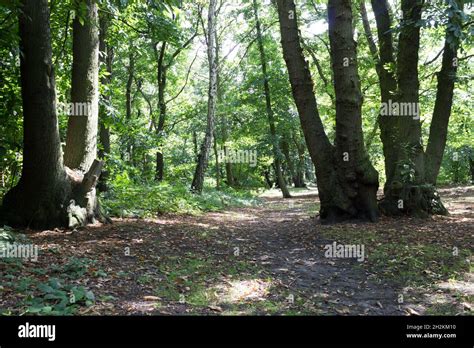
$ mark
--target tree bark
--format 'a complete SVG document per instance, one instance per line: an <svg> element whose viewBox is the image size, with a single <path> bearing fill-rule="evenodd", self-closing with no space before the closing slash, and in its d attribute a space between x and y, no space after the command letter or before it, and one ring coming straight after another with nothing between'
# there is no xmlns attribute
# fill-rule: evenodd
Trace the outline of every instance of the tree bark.
<svg viewBox="0 0 474 348"><path fill-rule="evenodd" d="M79 16L76 16L73 25L73 60L71 90L71 102L76 105L88 103L90 113L88 114L70 116L68 122L68 127L66 141L66 146L64 156L65 165L72 169L77 169L84 172L88 171L97 154L98 102L98 73L99 43L98 22L97 5L94 0L81 0L88 7L82 25ZM78 7L80 2L77 2Z"/></svg>
<svg viewBox="0 0 474 348"><path fill-rule="evenodd" d="M285 180L284 181L281 165L281 151L279 147L279 143L275 125L274 115L271 103L271 99L270 90L267 72L267 66L265 52L261 30L260 21L258 15L258 9L257 0L253 0L253 6L255 22L257 33L257 38L263 77L263 82L266 106L266 110L270 131L270 135L272 140L272 144L277 183L282 192L283 198L290 198L291 196L288 190Z"/></svg>
<svg viewBox="0 0 474 348"><path fill-rule="evenodd" d="M419 94L418 55L420 43L420 23L424 1L420 0L402 0L401 6L403 17L399 34L395 81L397 86L396 93L393 98L399 105L406 104L414 105L418 110L418 114L394 116L381 116L381 130L386 158L386 166L387 180L384 191L385 195L379 206L386 215L399 215L403 214L424 217L430 214L446 214L447 210L443 205L434 187L427 182L425 168L425 155L423 149L421 126L419 111ZM376 6L381 4L373 0L373 5L378 25L379 36L390 30L388 5L384 9L384 16L377 19L377 13ZM382 100L391 100L393 96L388 94L387 89L381 79ZM380 53L382 58L382 43L387 51L391 52L391 40L381 41Z"/></svg>
<svg viewBox="0 0 474 348"><path fill-rule="evenodd" d="M425 154L426 180L430 184L435 185L439 172L446 144L448 129L448 125L451 113L457 69L457 51L460 43L459 36L455 36L451 28L456 28L462 25L462 20L458 14L453 14L448 23L453 27L446 27L445 41L441 69L437 76L438 80L436 97L430 129L429 138ZM452 10L463 10L463 1L457 0L452 7Z"/></svg>
<svg viewBox="0 0 474 348"><path fill-rule="evenodd" d="M295 187L299 187L302 188L306 187L305 180L305 172L306 164L305 149L306 149L304 141L305 140L300 138L299 134L297 135L293 134L293 141L297 150L298 158L296 169L296 176ZM311 177L307 179L311 180Z"/></svg>
<svg viewBox="0 0 474 348"><path fill-rule="evenodd" d="M133 52L133 42L130 40L129 44L128 65L127 69L128 77L126 85L125 98L126 96L126 120L129 121L132 119L132 88L134 79L135 71L135 58ZM128 158L129 163L133 165L133 139L129 136L127 136L126 141L126 151Z"/></svg>
<svg viewBox="0 0 474 348"><path fill-rule="evenodd" d="M336 148L337 170L343 190L357 210L365 212L371 221L375 221L378 215L376 194L378 189L378 173L372 165L365 149L362 130L362 97L360 87L360 79L358 74L357 55L356 43L353 38L353 27L352 8L350 0L329 0L328 7L329 36L330 40L332 68L334 72L334 81L336 101Z"/></svg>
<svg viewBox="0 0 474 348"><path fill-rule="evenodd" d="M98 100L99 94L98 90L99 52L99 31L98 8L96 0L82 0L75 3L79 7L81 3L86 5L87 10L76 17L73 24L73 60L71 88L71 102L75 105L87 102L88 108L88 113L84 115L74 115L69 117L64 158L65 165L69 168L68 174L73 177L73 184L77 182L79 178L84 177L90 171L92 164L96 162L97 152L98 120L99 106ZM85 192L80 185L74 185L72 206L77 206L77 211L84 209L85 217L76 219L71 225L93 222L97 219L106 221L97 199L95 185Z"/></svg>
<svg viewBox="0 0 474 348"><path fill-rule="evenodd" d="M106 69L107 75L102 77L100 82L105 90L102 96L102 102L99 108L99 139L101 146L99 150L98 155L101 160L106 161L107 157L110 153L111 149L110 140L110 130L106 123L108 117L107 108L111 103L110 93L108 90L108 86L111 82L112 76L113 52L113 48L108 45L106 41L108 32L109 23L110 19L108 15L101 15L99 19L100 23L99 45L100 57L100 63L105 65ZM99 191L106 192L108 189L107 184L108 172L105 168L101 176L97 187Z"/></svg>
<svg viewBox="0 0 474 348"><path fill-rule="evenodd" d="M313 91L313 83L308 64L304 57L299 38L297 23L296 9L293 0L277 0L283 54L288 70L293 95L298 111L302 128L310 155L315 167L321 205L320 214L321 219L334 223L343 212L348 212L356 214L349 200L344 194L336 179L337 175L334 166L334 149L327 136L320 118L316 101Z"/></svg>
<svg viewBox="0 0 474 348"><path fill-rule="evenodd" d="M212 141L214 130L215 115L217 92L217 64L215 52L215 48L216 12L217 0L210 0L208 14L207 50L209 67L209 80L208 101L207 124L206 131L203 143L202 143L191 187L191 190L196 193L201 194L203 189L205 175L209 160L209 153L212 145Z"/></svg>
<svg viewBox="0 0 474 348"><path fill-rule="evenodd" d="M376 63L376 70L380 81L381 103L387 103L395 97L397 86L397 82L395 76L395 70L396 64L394 58L392 27L388 0L372 0L371 2L377 25L377 30L379 46L379 59ZM392 117L384 117L379 115L378 120L380 131L380 136L383 146L386 180L384 191L387 192L387 183L390 182L394 174L394 170L396 162L396 156L398 145L398 141L394 134L394 128L396 128L396 118Z"/></svg>
<svg viewBox="0 0 474 348"><path fill-rule="evenodd" d="M156 169L155 180L159 181L163 180L164 165L164 161L162 149L163 145L163 135L164 127L166 116L166 111L165 92L167 80L167 75L164 59L167 47L167 43L165 40L161 45L159 52L155 45L155 54L157 57L157 62L158 66L157 70L158 90L158 103L159 115L158 122L156 128L156 134L159 139L158 144L158 150L156 156Z"/></svg>
<svg viewBox="0 0 474 348"><path fill-rule="evenodd" d="M313 84L309 68L303 54L298 33L296 9L293 0L277 0L283 53L288 70L294 99L297 107L308 150L315 166L319 195L321 203L320 217L323 222L336 222L348 218L364 217L373 220L377 217L375 209L372 205L373 198L373 184L374 179L371 175L370 168L362 168L362 161L358 167L361 172L355 178L351 177L345 178L341 177L341 170L337 168L341 161L340 155L341 143L335 149L329 141L320 118L315 97L313 91ZM353 187L356 180L360 180L361 192L365 197L358 197L359 192L345 191L349 184ZM347 16L332 16L329 20L337 23L342 19L346 20ZM363 160L355 151L356 157L351 160ZM349 136L341 133L340 137Z"/></svg>
<svg viewBox="0 0 474 348"><path fill-rule="evenodd" d="M24 121L23 126L24 140L23 166L21 179L17 185L5 195L1 212L2 217L9 225L36 228L48 228L68 226L72 227L87 223L87 213L89 206L82 203L90 197L100 174L100 163L84 178L64 167L62 156L56 107L55 79L52 58L49 5L47 0L24 0L20 2L19 22L20 48L22 53L20 58L21 83ZM78 210L77 214L71 210Z"/></svg>
<svg viewBox="0 0 474 348"><path fill-rule="evenodd" d="M20 66L24 120L23 127L24 144L23 151L23 165L21 178L18 184L6 194L3 201L2 214L8 224L15 226L45 227L66 224L65 217L61 213L70 189L68 185L62 159L56 107L55 79L52 59L49 5L47 0L23 0L20 5L22 9L19 13L20 55Z"/></svg>

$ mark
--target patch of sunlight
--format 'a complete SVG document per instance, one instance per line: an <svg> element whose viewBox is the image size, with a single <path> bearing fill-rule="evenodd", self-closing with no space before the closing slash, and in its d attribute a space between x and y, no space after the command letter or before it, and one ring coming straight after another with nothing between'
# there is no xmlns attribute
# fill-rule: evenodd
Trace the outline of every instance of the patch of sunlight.
<svg viewBox="0 0 474 348"><path fill-rule="evenodd" d="M157 307L157 303L146 301L141 301L139 300L135 301L131 300L133 301L126 301L122 303L122 305L128 312L135 313L142 313L142 314L151 312L155 311Z"/></svg>
<svg viewBox="0 0 474 348"><path fill-rule="evenodd" d="M252 280L242 280L230 281L217 286L213 289L217 298L219 299L221 303L236 303L248 301L263 301L269 293L269 290L273 282L259 279L254 279Z"/></svg>
<svg viewBox="0 0 474 348"><path fill-rule="evenodd" d="M256 215L244 213L241 211L229 211L222 214L226 219L233 220L247 220L249 221L256 220Z"/></svg>
<svg viewBox="0 0 474 348"><path fill-rule="evenodd" d="M451 280L451 281L439 283L437 285L440 289L447 290L456 291L464 295L474 295L474 283L470 281L465 281Z"/></svg>
<svg viewBox="0 0 474 348"><path fill-rule="evenodd" d="M303 197L309 195L314 195L318 193L317 187L308 185L308 187L306 188L294 188L290 187L289 190L293 198L298 197ZM281 190L276 188L272 188L265 191L261 194L260 193L259 197L264 198L281 198L282 194L281 195Z"/></svg>

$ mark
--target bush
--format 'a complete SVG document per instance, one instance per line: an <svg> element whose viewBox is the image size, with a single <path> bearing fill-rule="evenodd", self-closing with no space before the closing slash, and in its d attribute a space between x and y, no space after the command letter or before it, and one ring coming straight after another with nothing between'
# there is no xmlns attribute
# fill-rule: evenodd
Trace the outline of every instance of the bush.
<svg viewBox="0 0 474 348"><path fill-rule="evenodd" d="M171 184L165 181L160 183L155 182L138 184L132 182L126 173L117 176L110 184L110 190L102 199L102 203L106 210L111 216L130 217L150 217L166 213L189 214L195 215L207 211L215 211L223 209L230 206L250 206L258 204L259 200L256 197L257 192L245 190L238 190L231 188L224 188L218 191L214 188L206 187L204 191L201 195L192 194L188 186L178 182Z"/></svg>

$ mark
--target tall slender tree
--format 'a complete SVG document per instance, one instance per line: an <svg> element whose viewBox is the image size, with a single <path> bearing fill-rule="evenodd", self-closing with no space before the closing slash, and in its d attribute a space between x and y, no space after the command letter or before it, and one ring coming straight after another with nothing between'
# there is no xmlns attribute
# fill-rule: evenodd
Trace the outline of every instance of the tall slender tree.
<svg viewBox="0 0 474 348"><path fill-rule="evenodd" d="M167 84L168 80L167 77L168 71L175 62L177 58L186 48L190 46L198 34L197 25L194 33L181 45L171 53L168 53L170 44L166 41L159 42L155 42L153 45L155 56L157 63L157 76L158 98L158 112L159 110L158 122L155 122L155 132L158 139L158 150L156 154L156 168L155 179L162 182L164 174L164 159L163 152L165 124L167 120L167 104L176 97L166 100ZM200 13L200 8L198 12Z"/></svg>
<svg viewBox="0 0 474 348"><path fill-rule="evenodd" d="M265 97L266 109L272 145L274 161L275 173L278 186L281 190L284 198L289 198L291 197L282 173L281 158L282 156L275 124L275 118L271 102L271 98L268 74L267 73L267 64L263 39L262 34L260 21L258 13L258 7L257 0L253 0L253 9L256 29L258 46L260 57L260 61L263 78L263 85Z"/></svg>
<svg viewBox="0 0 474 348"><path fill-rule="evenodd" d="M217 66L215 44L216 16L216 10L217 0L210 0L209 4L208 15L207 38L207 52L209 68L209 80L208 99L207 122L205 137L201 146L193 179L191 187L192 191L199 194L202 193L205 175L209 160L209 154L211 149L215 124L215 114L217 94Z"/></svg>
<svg viewBox="0 0 474 348"><path fill-rule="evenodd" d="M458 63L457 52L460 45L460 37L459 32L463 25L461 13L463 9L463 0L451 0L449 10L451 14L446 29L441 69L437 75L437 91L432 120L430 126L430 133L425 154L425 178L428 183L435 185L437 180L446 144L448 132L448 128L453 102L455 81L456 81Z"/></svg>
<svg viewBox="0 0 474 348"><path fill-rule="evenodd" d="M98 153L99 158L105 161L111 150L110 137L110 129L107 123L108 113L107 109L110 105L111 101L111 95L109 89L110 84L112 80L112 69L114 52L112 47L107 43L107 38L109 30L110 20L110 16L107 14L101 14L99 19L100 23L99 49L100 53L100 63L105 66L106 74L103 75L100 81L102 88L101 103L99 107L99 140L101 146ZM97 188L101 191L107 191L107 183L108 171L105 169L102 174Z"/></svg>

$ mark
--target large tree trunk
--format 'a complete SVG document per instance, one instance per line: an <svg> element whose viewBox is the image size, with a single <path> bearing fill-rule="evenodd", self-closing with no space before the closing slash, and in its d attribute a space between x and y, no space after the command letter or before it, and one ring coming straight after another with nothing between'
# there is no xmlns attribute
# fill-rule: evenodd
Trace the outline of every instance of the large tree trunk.
<svg viewBox="0 0 474 348"><path fill-rule="evenodd" d="M79 16L76 16L73 25L73 60L71 90L71 102L76 105L87 103L87 112L81 115L70 115L68 122L68 126L64 159L65 165L72 169L76 169L85 172L89 169L97 154L98 104L98 76L99 40L97 6L94 0L84 0L81 2L86 4L87 8L82 25ZM76 6L80 6L80 1Z"/></svg>
<svg viewBox="0 0 474 348"><path fill-rule="evenodd" d="M341 145L336 149L330 144L319 115L315 96L313 92L313 84L308 64L304 57L299 38L296 10L293 0L277 0L283 52L290 78L293 94L298 111L307 146L316 169L317 182L321 206L320 214L322 221L335 222L347 218L365 217L374 220L376 216L376 209L372 206L374 178L369 168L363 168L363 162L357 164L360 171L355 178L351 176L345 178L340 176L342 172L338 167L343 159L342 154L338 153ZM361 187L360 191L346 191L347 187L355 185L355 180ZM334 16L328 20L339 23L342 19L346 20L347 16ZM362 161L363 159L360 153L356 151L353 160ZM349 136L348 134L341 134L340 137ZM352 148L344 150L354 152Z"/></svg>
<svg viewBox="0 0 474 348"><path fill-rule="evenodd" d="M448 129L448 125L451 113L457 69L457 52L459 45L459 36L454 35L453 29L459 28L462 24L462 20L459 14L455 12L448 22L451 27L447 26L441 69L437 76L438 80L436 99L430 129L430 133L425 155L426 181L435 186L439 172L446 144ZM463 9L463 0L457 0L451 8L456 11Z"/></svg>
<svg viewBox="0 0 474 348"><path fill-rule="evenodd" d="M216 0L210 0L208 14L207 43L207 50L209 66L209 80L208 101L207 124L205 136L200 151L191 187L192 191L199 194L202 193L205 175L208 166L209 158L209 153L212 145L212 141L214 130L214 123L217 93L217 65L215 52L215 48L216 12Z"/></svg>
<svg viewBox="0 0 474 348"><path fill-rule="evenodd" d="M407 115L391 116L380 116L381 120L385 120L385 128L381 127L382 133L386 133L387 140L382 136L384 146L384 153L391 157L386 162L387 181L385 187L385 196L379 207L385 214L392 215L406 214L423 217L429 214L443 214L447 212L433 186L427 182L425 172L425 155L423 150L419 102L418 54L420 43L420 22L424 0L402 0L401 7L403 15L399 37L396 70L396 77L397 91L393 101L399 105L414 105L417 111ZM379 36L384 35L381 31L386 31L389 26L389 14L385 7L384 26L379 26L381 18L377 19ZM381 40L381 43L391 48L391 42ZM382 101L384 101L384 92L381 78ZM376 12L376 19L378 14L375 5L381 5L374 1L373 5ZM390 95L388 101L394 98Z"/></svg>
<svg viewBox="0 0 474 348"><path fill-rule="evenodd" d="M284 58L287 66L293 95L298 111L307 146L312 160L315 166L320 199L321 203L320 215L322 220L336 221L343 212L355 212L349 200L344 194L336 179L337 177L334 166L334 149L327 136L320 118L316 101L313 91L313 83L308 64L304 57L300 43L297 22L296 9L293 0L277 0L281 37Z"/></svg>
<svg viewBox="0 0 474 348"><path fill-rule="evenodd" d="M397 69L398 87L396 101L419 105L419 88L418 65L420 38L420 27L418 23L421 19L421 13L424 1L402 0L402 7L403 17L398 44L397 65ZM395 117L398 121L398 127L397 132L399 136L399 141L403 135L405 145L409 147L407 152L399 148L396 167L400 167L400 161L410 161L415 171L414 176L414 182L419 184L424 182L424 174L423 151L421 128L420 115L410 114L411 115ZM400 169L396 168L395 177L399 177Z"/></svg>
<svg viewBox="0 0 474 348"><path fill-rule="evenodd" d="M81 3L86 5L87 10L84 14L83 23L77 15L73 24L73 56L71 102L75 105L87 103L88 107L87 114L79 115L69 115L68 126L64 159L65 165L73 171L74 180L81 178L87 179L87 174L91 168L96 172L95 184L85 193L79 186L74 189L75 202L78 206L86 208L86 222L94 222L96 218L103 220L103 216L97 199L95 186L100 175L103 162L92 167L97 155L98 117L98 95L99 45L99 32L98 9L96 0L83 0L75 4L79 7Z"/></svg>
<svg viewBox="0 0 474 348"><path fill-rule="evenodd" d="M20 65L24 121L23 126L24 139L22 176L17 186L8 192L4 198L3 209L7 223L11 225L38 227L46 227L66 224L66 217L62 206L66 206L70 188L63 165L56 109L56 101L55 80L52 59L51 39L48 0L23 0L21 4L21 9L19 17L20 31Z"/></svg>
<svg viewBox="0 0 474 348"><path fill-rule="evenodd" d="M350 0L329 0L328 7L329 36L330 40L332 68L334 72L334 81L336 101L336 148L337 170L344 191L358 211L364 211L372 222L377 218L378 212L376 195L378 188L378 173L372 165L364 146L362 127L362 117L361 113L362 101L358 71L356 43L353 38L352 9Z"/></svg>
<svg viewBox="0 0 474 348"><path fill-rule="evenodd" d="M284 181L281 165L281 152L279 147L279 143L275 125L274 115L271 103L271 99L270 90L267 72L267 66L265 52L261 30L260 21L258 15L258 11L257 0L253 0L253 4L254 16L256 24L258 46L260 55L261 66L263 77L263 82L266 106L266 112L268 120L272 142L275 169L278 186L281 190L284 198L290 198L291 196L288 190L285 180Z"/></svg>
<svg viewBox="0 0 474 348"><path fill-rule="evenodd" d="M86 223L85 219L87 207L76 205L75 200L80 204L93 188L99 174L95 169L102 167L100 162L93 166L95 171L86 173L86 179L66 169L63 164L56 110L55 80L52 59L51 39L48 0L22 0L19 18L21 55L20 59L21 81L24 121L24 147L22 176L17 186L8 192L3 200L2 215L8 224L14 226L28 226L34 228L49 228L63 226L73 226ZM82 197L78 196L81 191Z"/></svg>

